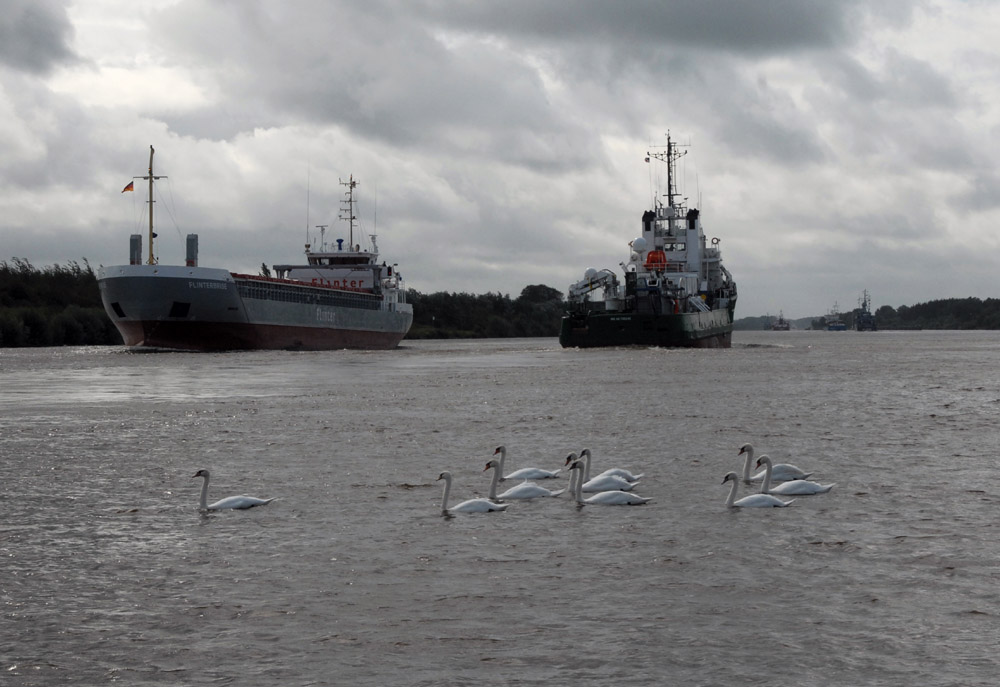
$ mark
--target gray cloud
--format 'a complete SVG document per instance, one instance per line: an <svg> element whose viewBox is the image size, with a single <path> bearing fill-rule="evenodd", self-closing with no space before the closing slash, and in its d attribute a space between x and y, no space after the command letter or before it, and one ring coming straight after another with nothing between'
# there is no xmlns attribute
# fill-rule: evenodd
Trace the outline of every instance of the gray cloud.
<svg viewBox="0 0 1000 687"><path fill-rule="evenodd" d="M66 14L65 3L57 0L6 0L0 13L0 63L13 69L34 74L44 74L61 64L71 63L77 59L69 45L74 31Z"/></svg>

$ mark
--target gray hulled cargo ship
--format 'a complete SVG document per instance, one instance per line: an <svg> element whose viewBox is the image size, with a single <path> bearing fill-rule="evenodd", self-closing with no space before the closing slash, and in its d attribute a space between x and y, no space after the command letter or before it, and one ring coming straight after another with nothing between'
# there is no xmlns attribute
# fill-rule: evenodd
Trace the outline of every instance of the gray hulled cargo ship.
<svg viewBox="0 0 1000 687"><path fill-rule="evenodd" d="M349 242L339 239L329 246L323 238L317 247L305 244L305 264L273 265L273 276L241 274L224 269L198 266L198 237L188 234L185 265L160 265L153 254L153 181L153 149L151 145L148 175L137 178L149 181L148 259L143 263L141 234L131 236L129 264L99 268L97 277L104 306L127 346L202 351L261 349L317 350L342 349L389 349L397 346L412 325L412 306L405 301L405 285L396 267L380 263L375 234L370 235L370 250L354 243L354 178L342 183L347 187L344 218L349 221Z"/></svg>
<svg viewBox="0 0 1000 687"><path fill-rule="evenodd" d="M588 269L582 279L568 287L568 312L562 319L559 339L562 347L601 347L634 345L666 347L730 347L737 291L733 278L723 265L718 238L707 241L702 229L699 209L687 209L675 188L675 163L683 154L668 135L666 151L648 153L647 162L654 159L667 166L667 191L663 198L654 198L654 207L642 214L641 235L631 241L628 261L621 263L624 284L611 269Z"/></svg>

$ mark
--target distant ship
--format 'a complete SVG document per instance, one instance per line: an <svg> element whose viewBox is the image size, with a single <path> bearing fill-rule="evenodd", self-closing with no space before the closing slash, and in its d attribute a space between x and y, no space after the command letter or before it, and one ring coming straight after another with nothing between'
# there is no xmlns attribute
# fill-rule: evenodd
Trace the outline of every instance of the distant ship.
<svg viewBox="0 0 1000 687"><path fill-rule="evenodd" d="M841 318L839 312L839 306L836 302L826 319L826 325L827 331L846 331L847 327Z"/></svg>
<svg viewBox="0 0 1000 687"><path fill-rule="evenodd" d="M412 305L406 303L404 282L395 265L379 264L375 234L370 235L371 251L354 243L354 189L357 182L350 176L344 203L350 234L346 248L343 239L337 239L335 249L323 240L316 251L309 243L305 245L306 264L273 266L274 276L239 274L220 268L198 267L198 235L187 235L186 265L160 265L153 252L153 180L153 149L151 145L148 175L134 178L149 180L149 205L148 260L142 265L142 235L131 235L129 264L99 268L97 277L104 308L129 347L209 351L268 349L310 350L351 349L388 349L396 347L409 330L413 319Z"/></svg>
<svg viewBox="0 0 1000 687"><path fill-rule="evenodd" d="M876 319L870 308L870 298L866 289L859 300L859 306L854 312L854 322L856 331L877 331L877 326Z"/></svg>
<svg viewBox="0 0 1000 687"><path fill-rule="evenodd" d="M666 152L647 153L647 163L652 158L667 164L666 204L655 198L653 208L642 214L641 235L630 242L628 263L622 263L624 283L611 269L587 269L582 280L569 286L567 314L562 319L559 340L563 347L601 347L633 345L667 347L730 347L737 290L733 277L723 265L718 237L706 242L698 209L687 209L674 187L675 161L684 155L668 135Z"/></svg>
<svg viewBox="0 0 1000 687"><path fill-rule="evenodd" d="M773 320L770 325L770 329L773 331L790 331L790 323L783 316L783 312L781 312L776 320Z"/></svg>

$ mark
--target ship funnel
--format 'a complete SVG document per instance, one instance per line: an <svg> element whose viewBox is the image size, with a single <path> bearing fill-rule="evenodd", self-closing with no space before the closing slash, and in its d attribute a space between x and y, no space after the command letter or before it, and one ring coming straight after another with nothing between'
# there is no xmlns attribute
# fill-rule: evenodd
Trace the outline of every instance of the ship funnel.
<svg viewBox="0 0 1000 687"><path fill-rule="evenodd" d="M186 266L191 267L196 267L198 260L198 234L188 234L186 238Z"/></svg>
<svg viewBox="0 0 1000 687"><path fill-rule="evenodd" d="M687 214L686 218L688 222L688 228L691 230L695 229L696 225L699 215L699 209L691 209Z"/></svg>
<svg viewBox="0 0 1000 687"><path fill-rule="evenodd" d="M142 264L142 239L141 234L132 234L130 237L130 265L135 265Z"/></svg>
<svg viewBox="0 0 1000 687"><path fill-rule="evenodd" d="M336 240L338 247L338 251L342 251L342 245L344 241L344 239L340 238L336 239Z"/></svg>

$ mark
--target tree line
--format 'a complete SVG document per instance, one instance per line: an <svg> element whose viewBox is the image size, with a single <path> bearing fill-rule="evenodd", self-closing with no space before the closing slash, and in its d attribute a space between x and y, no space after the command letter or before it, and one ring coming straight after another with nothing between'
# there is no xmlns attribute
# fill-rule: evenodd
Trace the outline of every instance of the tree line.
<svg viewBox="0 0 1000 687"><path fill-rule="evenodd" d="M123 340L102 306L96 275L87 260L42 268L37 268L25 259L15 257L9 262L0 262L0 347L29 347L79 345L121 345ZM564 305L561 291L542 285L531 285L524 288L516 299L496 292L480 295L440 292L426 295L412 289L407 290L407 301L414 305L414 323L406 338L491 338L557 336Z"/></svg>
<svg viewBox="0 0 1000 687"><path fill-rule="evenodd" d="M17 347L121 344L123 340L103 308L95 274L85 258L82 267L77 261L37 269L26 260L14 257L11 262L0 262L0 347Z"/></svg>

